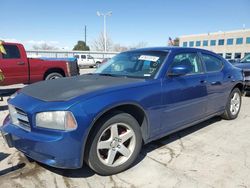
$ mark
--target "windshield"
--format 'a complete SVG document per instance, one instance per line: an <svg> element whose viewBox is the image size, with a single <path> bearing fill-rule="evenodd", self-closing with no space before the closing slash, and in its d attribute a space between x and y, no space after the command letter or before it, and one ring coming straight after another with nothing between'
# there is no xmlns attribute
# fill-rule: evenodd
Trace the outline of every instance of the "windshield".
<svg viewBox="0 0 250 188"><path fill-rule="evenodd" d="M243 63L250 63L250 54L249 54L245 56L240 62Z"/></svg>
<svg viewBox="0 0 250 188"><path fill-rule="evenodd" d="M127 52L121 53L111 59L106 63L99 68L97 69L95 73L106 75L117 76L123 76L141 78L152 78L155 76L165 59L167 54L167 52L155 51L137 51L133 52Z"/></svg>

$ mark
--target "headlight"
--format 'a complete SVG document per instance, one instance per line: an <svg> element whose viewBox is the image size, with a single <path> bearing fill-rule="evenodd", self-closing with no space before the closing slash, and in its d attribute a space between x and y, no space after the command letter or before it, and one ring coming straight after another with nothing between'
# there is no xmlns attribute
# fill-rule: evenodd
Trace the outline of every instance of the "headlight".
<svg viewBox="0 0 250 188"><path fill-rule="evenodd" d="M18 95L18 92L15 92L15 93L11 95L8 99L8 100L13 99Z"/></svg>
<svg viewBox="0 0 250 188"><path fill-rule="evenodd" d="M77 124L75 119L72 113L68 111L53 111L51 112L42 112L37 114L36 117L36 126L39 127L51 129L61 130L68 131L73 130L77 128Z"/></svg>

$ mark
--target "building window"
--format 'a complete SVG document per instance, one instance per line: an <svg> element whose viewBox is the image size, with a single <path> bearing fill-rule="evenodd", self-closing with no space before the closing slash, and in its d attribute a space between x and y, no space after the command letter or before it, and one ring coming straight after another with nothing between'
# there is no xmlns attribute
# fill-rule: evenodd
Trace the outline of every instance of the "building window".
<svg viewBox="0 0 250 188"><path fill-rule="evenodd" d="M210 42L210 46L216 46L216 40L211 40Z"/></svg>
<svg viewBox="0 0 250 188"><path fill-rule="evenodd" d="M241 59L241 53L235 53L234 58L235 59Z"/></svg>
<svg viewBox="0 0 250 188"><path fill-rule="evenodd" d="M187 47L188 42L187 44L187 42L183 42L183 47Z"/></svg>
<svg viewBox="0 0 250 188"><path fill-rule="evenodd" d="M233 45L233 38L229 38L231 39L227 39L227 45Z"/></svg>
<svg viewBox="0 0 250 188"><path fill-rule="evenodd" d="M246 40L246 44L250 44L250 37L247 37Z"/></svg>
<svg viewBox="0 0 250 188"><path fill-rule="evenodd" d="M221 56L222 57L223 57L223 53L217 53L217 55Z"/></svg>
<svg viewBox="0 0 250 188"><path fill-rule="evenodd" d="M239 45L239 44L243 44L243 38L237 38L236 40L236 44Z"/></svg>
<svg viewBox="0 0 250 188"><path fill-rule="evenodd" d="M201 46L201 41L196 41L196 46Z"/></svg>
<svg viewBox="0 0 250 188"><path fill-rule="evenodd" d="M231 59L232 57L232 53L226 53L225 59L226 58L227 59Z"/></svg>
<svg viewBox="0 0 250 188"><path fill-rule="evenodd" d="M224 39L219 39L218 44L219 45L224 45Z"/></svg>
<svg viewBox="0 0 250 188"><path fill-rule="evenodd" d="M204 40L203 42L203 46L208 46L208 40Z"/></svg>
<svg viewBox="0 0 250 188"><path fill-rule="evenodd" d="M190 41L189 43L189 47L193 47L194 45L194 41Z"/></svg>

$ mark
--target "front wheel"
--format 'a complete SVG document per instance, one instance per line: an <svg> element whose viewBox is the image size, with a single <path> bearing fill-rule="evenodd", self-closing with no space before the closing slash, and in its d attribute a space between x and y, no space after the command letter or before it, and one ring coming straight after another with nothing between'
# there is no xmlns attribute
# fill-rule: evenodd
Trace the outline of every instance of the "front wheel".
<svg viewBox="0 0 250 188"><path fill-rule="evenodd" d="M110 175L118 173L125 170L130 167L137 157L140 151L142 143L142 138L139 124L135 118L129 114L125 113L115 113L103 119L97 126L94 132L91 136L91 140L89 143L89 149L87 157L87 162L92 169L99 174L104 175Z"/></svg>
<svg viewBox="0 0 250 188"><path fill-rule="evenodd" d="M224 114L222 116L223 118L228 120L232 120L237 118L241 108L242 97L241 92L238 88L235 88L230 94L226 107Z"/></svg>

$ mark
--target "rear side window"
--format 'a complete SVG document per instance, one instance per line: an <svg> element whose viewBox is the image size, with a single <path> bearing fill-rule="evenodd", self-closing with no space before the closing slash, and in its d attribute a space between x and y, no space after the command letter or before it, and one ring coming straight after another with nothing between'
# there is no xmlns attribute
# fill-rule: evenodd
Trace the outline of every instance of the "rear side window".
<svg viewBox="0 0 250 188"><path fill-rule="evenodd" d="M3 59L19 59L20 57L20 53L18 47L14 45L3 45L6 52L6 54L2 54Z"/></svg>
<svg viewBox="0 0 250 188"><path fill-rule="evenodd" d="M214 56L207 54L202 54L203 61L205 65L205 67L207 72L218 72L222 70L224 64L223 61L218 58L217 58Z"/></svg>
<svg viewBox="0 0 250 188"><path fill-rule="evenodd" d="M171 67L179 66L183 66L184 65L190 67L190 71L189 74L196 74L201 73L203 72L201 63L199 58L197 54L195 53L183 53L176 55L174 58L173 63Z"/></svg>
<svg viewBox="0 0 250 188"><path fill-rule="evenodd" d="M81 55L81 59L86 59L86 55Z"/></svg>

